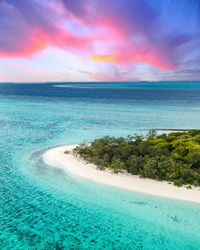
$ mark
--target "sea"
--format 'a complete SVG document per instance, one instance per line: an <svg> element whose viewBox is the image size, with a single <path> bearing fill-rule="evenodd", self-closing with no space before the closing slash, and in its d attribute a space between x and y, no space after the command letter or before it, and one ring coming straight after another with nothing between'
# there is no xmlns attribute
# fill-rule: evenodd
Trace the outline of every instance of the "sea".
<svg viewBox="0 0 200 250"><path fill-rule="evenodd" d="M60 169L45 165L42 159L42 155L47 149L57 146L84 143L88 143L97 138L108 135L110 136L145 135L149 129L158 129L158 134L173 129L200 129L200 82L168 82L154 83L143 82L139 83L15 83L0 83L0 249L23 250L33 249L42 250L80 249L153 250L200 250L200 205L193 203L168 199L126 191L102 185L73 175Z"/></svg>

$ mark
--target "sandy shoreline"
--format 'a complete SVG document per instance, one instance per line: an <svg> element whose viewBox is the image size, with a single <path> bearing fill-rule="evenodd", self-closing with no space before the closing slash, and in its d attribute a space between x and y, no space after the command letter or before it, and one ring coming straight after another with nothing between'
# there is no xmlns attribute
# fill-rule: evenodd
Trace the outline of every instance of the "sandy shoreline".
<svg viewBox="0 0 200 250"><path fill-rule="evenodd" d="M53 167L57 167L70 172L71 174L94 181L103 184L118 188L127 189L125 190L132 191L157 196L196 203L200 203L200 188L188 189L184 187L176 187L166 182L161 182L149 179L144 179L137 176L122 174L114 174L108 171L103 171L96 169L93 164L88 164L72 155L71 153L67 154L63 152L67 151L71 152L75 146L63 146L50 149L46 151L43 155L43 161L48 165Z"/></svg>

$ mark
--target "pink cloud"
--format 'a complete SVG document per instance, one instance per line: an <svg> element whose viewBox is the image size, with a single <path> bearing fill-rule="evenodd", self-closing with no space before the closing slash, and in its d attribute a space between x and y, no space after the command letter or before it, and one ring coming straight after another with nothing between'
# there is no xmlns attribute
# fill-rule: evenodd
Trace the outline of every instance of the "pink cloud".
<svg viewBox="0 0 200 250"><path fill-rule="evenodd" d="M179 64L179 55L178 50L181 45L186 43L190 37L177 34L169 34L165 27L161 21L159 12L147 0L136 0L132 1L124 0L113 1L109 0L91 0L85 1L81 0L71 1L66 0L34 1L29 0L11 1L5 0L0 3L1 10L0 15L1 30L0 28L0 57L30 57L48 47L53 46L61 48L68 51L76 53L83 57L92 58L97 62L120 65L124 66L136 63L147 64L163 70L174 70ZM83 34L86 27L90 32Z"/></svg>
<svg viewBox="0 0 200 250"><path fill-rule="evenodd" d="M57 12L49 8L49 14L43 6L38 5L37 9L32 2L28 0L26 1L22 0L22 1L12 5L7 2L0 3L0 7L2 7L4 12L0 13L1 28L0 33L0 57L16 58L17 57L29 57L33 55L50 46L54 46L68 50L77 50L77 48L85 49L89 49L90 45L90 41L89 38L76 36L71 32L62 26L62 23L54 23L62 18L59 15L63 14L61 12ZM55 20L53 21L49 19L49 15L52 15L56 14ZM28 11L31 14L27 14ZM21 3L24 2L24 5Z"/></svg>

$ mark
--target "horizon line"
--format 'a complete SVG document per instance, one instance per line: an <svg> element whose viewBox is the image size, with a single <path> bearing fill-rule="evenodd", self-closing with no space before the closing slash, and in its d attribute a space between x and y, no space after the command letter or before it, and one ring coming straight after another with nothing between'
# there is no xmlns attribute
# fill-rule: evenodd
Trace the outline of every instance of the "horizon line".
<svg viewBox="0 0 200 250"><path fill-rule="evenodd" d="M70 83L74 84L81 83L103 83L101 84L108 83L117 83L115 84L122 83L134 83L166 83L168 82L173 83L183 83L181 82L190 83L194 83L199 82L200 84L200 79L198 80L174 80L156 81L49 81L39 82L41 81L35 82L37 81L31 82L26 81L22 82L1 82L0 80L0 84L50 84L54 83L59 84Z"/></svg>

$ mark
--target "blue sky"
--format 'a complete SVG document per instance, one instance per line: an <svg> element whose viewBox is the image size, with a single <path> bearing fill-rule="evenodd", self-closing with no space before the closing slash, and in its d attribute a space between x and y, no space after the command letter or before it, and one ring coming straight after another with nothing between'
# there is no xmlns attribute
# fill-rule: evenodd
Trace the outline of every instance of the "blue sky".
<svg viewBox="0 0 200 250"><path fill-rule="evenodd" d="M74 1L68 0L1 0L0 5L0 82L35 82L58 81L147 81L180 80L188 81L200 79L200 0L194 0L78 0Z"/></svg>

